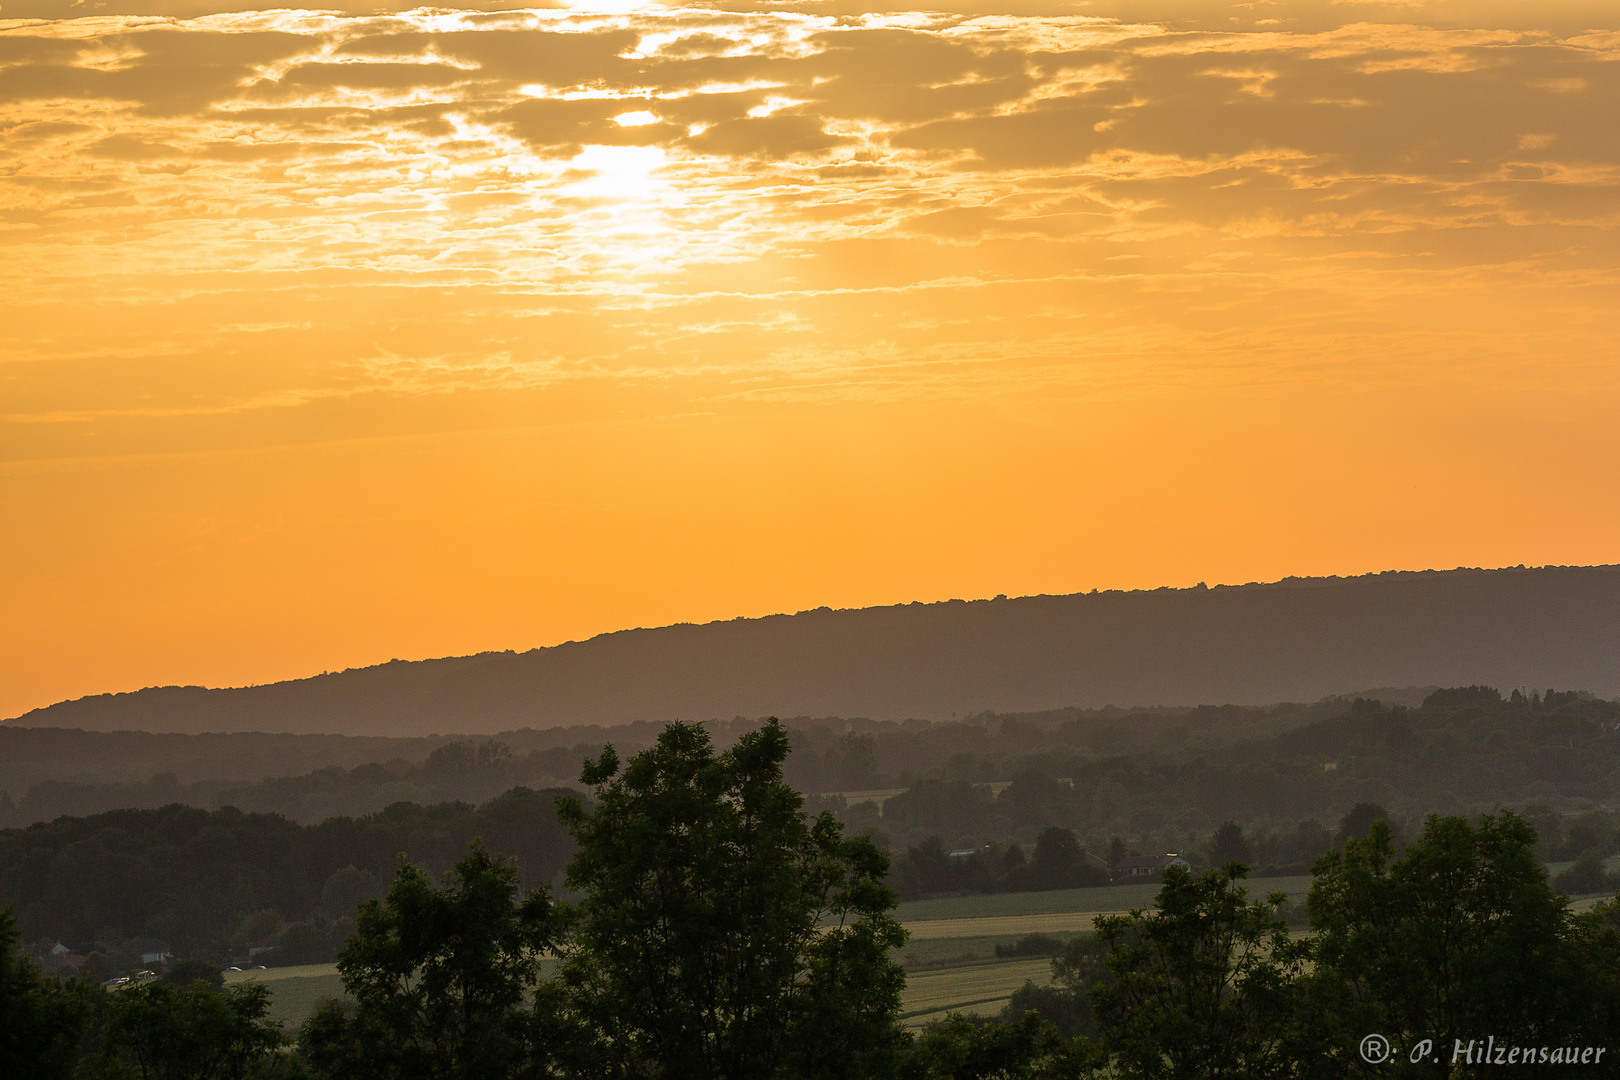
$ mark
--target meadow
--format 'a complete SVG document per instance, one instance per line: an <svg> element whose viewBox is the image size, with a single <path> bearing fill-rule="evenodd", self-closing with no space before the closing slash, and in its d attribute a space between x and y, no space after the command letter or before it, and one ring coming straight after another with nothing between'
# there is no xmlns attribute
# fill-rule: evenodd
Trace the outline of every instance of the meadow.
<svg viewBox="0 0 1620 1080"><path fill-rule="evenodd" d="M227 985L248 981L262 981L271 988L270 1016L281 1023L285 1029L295 1029L327 999L344 997L343 985L335 964L325 964L293 966L250 971L226 971L225 976Z"/></svg>
<svg viewBox="0 0 1620 1080"><path fill-rule="evenodd" d="M1051 979L1050 958L996 958L995 947L1031 933L1047 933L1065 939L1090 930L1096 916L1150 906L1159 886L1156 882L1042 892L955 896L900 903L895 914L911 935L899 954L909 976L901 1010L908 1027L921 1027L953 1011L983 1015L997 1014L1026 979L1045 986ZM1281 890L1297 903L1309 889L1310 877L1257 878L1248 883L1251 897Z"/></svg>
<svg viewBox="0 0 1620 1080"><path fill-rule="evenodd" d="M1090 930L1097 915L1150 906L1158 884L1141 884L1042 892L959 896L900 903L895 914L911 935L897 956L908 976L901 1012L907 1027L920 1028L952 1011L984 1015L997 1014L1026 979L1045 986L1051 979L1050 957L995 957L996 945L1009 945L1028 933L1047 933L1065 939ZM272 988L271 1015L289 1029L296 1028L326 999L343 996L342 982L333 963L227 973L228 984L257 978ZM1249 892L1255 897L1277 889L1297 902L1309 888L1309 876L1251 880Z"/></svg>

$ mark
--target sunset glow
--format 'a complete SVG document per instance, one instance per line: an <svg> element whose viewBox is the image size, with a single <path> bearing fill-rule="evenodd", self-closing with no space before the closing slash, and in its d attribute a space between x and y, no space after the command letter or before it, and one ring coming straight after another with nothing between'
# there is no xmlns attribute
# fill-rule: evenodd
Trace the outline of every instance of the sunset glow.
<svg viewBox="0 0 1620 1080"><path fill-rule="evenodd" d="M0 6L0 565L0 717L66 697L153 684L258 682L384 660L540 645L628 627L831 606L1434 567L1620 561L1620 303L1620 24L1606 5L1473 3L1039 4L922 12L819 3L683 6L596 0L534 10L232 11L39 3Z"/></svg>

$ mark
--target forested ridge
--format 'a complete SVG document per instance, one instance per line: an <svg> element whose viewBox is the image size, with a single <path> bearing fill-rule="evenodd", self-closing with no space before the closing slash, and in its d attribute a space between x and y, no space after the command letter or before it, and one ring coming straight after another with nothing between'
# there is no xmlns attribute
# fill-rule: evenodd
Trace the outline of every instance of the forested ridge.
<svg viewBox="0 0 1620 1080"><path fill-rule="evenodd" d="M1273 583L919 603L628 630L535 650L375 665L267 685L237 688L160 687L60 702L7 722L33 726L165 732L300 732L369 735L485 734L528 727L775 716L826 716L942 720L988 711L1019 712L1078 706L1309 701L1357 687L1472 684L1580 686L1605 695L1620 693L1613 657L1620 648L1620 567L1603 566L1395 572L1344 578L1291 578Z"/></svg>
<svg viewBox="0 0 1620 1080"><path fill-rule="evenodd" d="M1581 691L1457 689L1440 694L1433 687L1375 690L1302 704L1050 710L1032 713L982 713L948 722L795 717L784 720L795 749L784 767L789 783L809 795L905 789L927 781L1002 786L1031 771L1065 783L1063 793L1019 792L1022 809L974 806L964 818L1023 827L1030 812L1083 832L1188 828L1199 833L1223 817L1332 817L1361 800L1377 802L1403 815L1546 802L1562 810L1611 799L1620 762L1619 706ZM172 803L278 813L304 823L376 812L395 802L484 801L514 786L541 788L573 785L579 761L610 743L632 752L651 744L658 725L506 731L475 738L349 740L323 736L157 735L0 727L0 826ZM923 838L906 830L951 831L955 827L922 814L882 826L901 843ZM703 725L723 747L760 721L738 718Z"/></svg>
<svg viewBox="0 0 1620 1080"><path fill-rule="evenodd" d="M352 929L356 905L381 893L404 853L435 877L451 867L475 838L514 860L524 886L552 883L574 850L556 817L554 791L538 792L520 787L476 807L465 803L397 804L377 814L301 826L277 815L246 813L230 808L210 812L177 804L156 809L112 811L0 833L0 902L11 903L26 941L63 942L89 958L92 973L121 976L141 966L139 941L150 938L182 958L205 958L221 964L257 946L273 947L258 962L292 963L329 961Z"/></svg>

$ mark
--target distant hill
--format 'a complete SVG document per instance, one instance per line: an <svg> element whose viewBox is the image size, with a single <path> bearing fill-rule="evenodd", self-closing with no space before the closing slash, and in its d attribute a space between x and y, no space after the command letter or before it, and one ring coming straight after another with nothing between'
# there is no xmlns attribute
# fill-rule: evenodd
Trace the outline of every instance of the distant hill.
<svg viewBox="0 0 1620 1080"><path fill-rule="evenodd" d="M1620 694L1620 566L1396 572L1348 578L1289 578L1277 583L901 605L628 630L542 649L387 664L251 688L163 687L57 703L6 722L15 725L184 733L248 731L404 736L492 732L518 728L763 715L944 719L976 713L1080 706L1305 701L1370 686L1469 685L1577 688L1608 696Z"/></svg>

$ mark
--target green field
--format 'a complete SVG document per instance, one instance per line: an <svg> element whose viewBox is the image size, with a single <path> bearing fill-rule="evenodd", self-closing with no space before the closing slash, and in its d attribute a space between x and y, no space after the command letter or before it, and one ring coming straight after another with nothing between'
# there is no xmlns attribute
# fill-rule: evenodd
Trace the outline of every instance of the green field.
<svg viewBox="0 0 1620 1080"><path fill-rule="evenodd" d="M225 972L227 985L248 981L261 981L271 988L270 1016L281 1023L285 1029L295 1029L326 1000L345 996L341 980L334 963L274 968L259 971Z"/></svg>
<svg viewBox="0 0 1620 1080"><path fill-rule="evenodd" d="M843 797L850 806L869 801L874 802L881 808L887 800L908 790L904 788L891 788L856 791L848 791L829 793L827 794ZM1010 781L1000 781L978 786L986 787L992 796L997 795L1010 785Z"/></svg>
<svg viewBox="0 0 1620 1080"><path fill-rule="evenodd" d="M902 902L895 916L903 923L995 917L1118 911L1150 906L1159 889L1159 883L1149 883L1026 893L1005 893L950 897ZM1278 889L1293 896L1308 892L1311 879L1307 876L1255 879L1246 883L1250 896L1257 898Z"/></svg>
<svg viewBox="0 0 1620 1080"><path fill-rule="evenodd" d="M900 949L899 956L900 965L909 972L979 963L1000 962L995 955L995 946L1014 944L1020 935L992 935L975 937L913 939ZM1075 934L1059 932L1051 935L1065 941L1071 939Z"/></svg>
<svg viewBox="0 0 1620 1080"><path fill-rule="evenodd" d="M947 1010L992 1015L1000 1010L1010 995L1029 978L1042 985L1050 981L1050 958L993 961L993 939L983 939L983 947L957 956L955 965L910 972L902 1001L902 1013L907 1027L917 1027L943 1018ZM292 1032L325 1000L344 996L340 978L335 971L329 974L305 975L281 975L265 980L272 990L270 1016ZM234 972L232 982L243 981Z"/></svg>
<svg viewBox="0 0 1620 1080"><path fill-rule="evenodd" d="M1029 980L1044 986L1051 980L1050 958L995 959L995 944L1012 942L1027 932L1051 933L1066 939L1090 929L1097 914L1150 906L1159 888L1157 883L1043 892L953 897L901 903L896 914L913 936L899 952L909 977L901 1008L907 1027L917 1028L942 1019L950 1011L984 1015L998 1014L1012 993ZM1255 879L1248 884L1251 897L1281 890L1295 900L1309 890L1310 877Z"/></svg>
<svg viewBox="0 0 1620 1080"><path fill-rule="evenodd" d="M920 1027L943 1018L951 1011L989 1015L1000 1011L1012 993L1029 980L1043 986L1051 981L1050 958L1021 959L972 964L910 974L902 998L902 1017L907 1027Z"/></svg>
<svg viewBox="0 0 1620 1080"><path fill-rule="evenodd" d="M994 948L1032 932L1051 933L1066 939L1089 929L1096 914L1149 906L1158 889L1157 883L1042 892L953 897L902 903L895 914L913 935L896 957L909 975L901 1009L908 1027L919 1027L942 1018L950 1011L989 1015L1000 1011L1012 993L1030 979L1042 986L1051 980L1050 958L995 958ZM266 982L272 989L271 1016L294 1029L324 1001L344 994L335 965L328 964L226 973L229 984L254 979ZM1278 889L1297 898L1309 888L1309 877L1257 879L1248 884L1252 897ZM555 961L542 965L547 974Z"/></svg>

